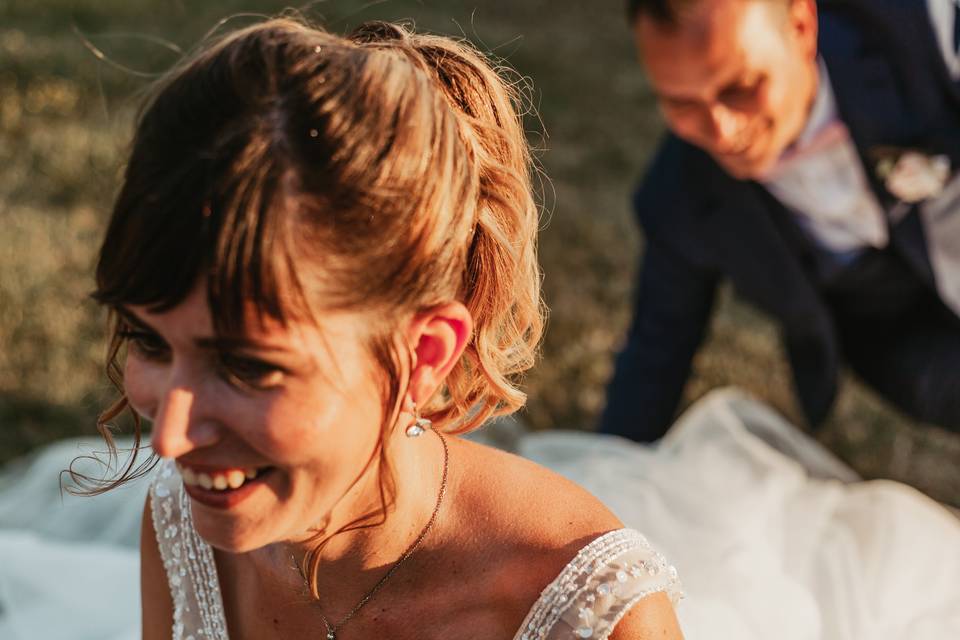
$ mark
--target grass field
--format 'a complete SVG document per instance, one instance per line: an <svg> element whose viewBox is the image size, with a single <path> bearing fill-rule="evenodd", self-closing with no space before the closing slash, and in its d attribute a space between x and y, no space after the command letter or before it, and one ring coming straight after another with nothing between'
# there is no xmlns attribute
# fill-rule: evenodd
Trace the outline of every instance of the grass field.
<svg viewBox="0 0 960 640"><path fill-rule="evenodd" d="M288 5L276 2L156 0L0 0L0 463L58 437L94 432L94 417L111 393L100 368L104 350L102 313L88 300L94 256L115 191L138 93L224 16L246 13L275 14ZM467 37L483 49L505 58L533 82L536 117L528 118L530 139L550 180L545 186L541 257L551 315L542 363L528 379L530 402L524 419L535 428L590 428L600 408L612 358L628 320L628 301L641 241L632 222L627 199L663 128L634 58L620 2L594 3L571 0L433 0L368 3L331 0L302 7L307 16L341 32L365 18L412 19L420 29ZM853 380L846 380L834 415L818 437L865 476L902 479L944 501L960 505L960 437L903 419ZM774 325L724 292L706 347L698 356L685 399L688 403L712 387L734 384L750 389L796 421L799 417ZM258 18L239 14L227 27Z"/></svg>

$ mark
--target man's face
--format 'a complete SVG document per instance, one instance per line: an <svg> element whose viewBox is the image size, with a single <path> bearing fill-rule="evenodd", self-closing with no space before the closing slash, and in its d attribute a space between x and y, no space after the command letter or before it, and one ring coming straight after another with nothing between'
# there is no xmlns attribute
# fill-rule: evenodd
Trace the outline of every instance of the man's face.
<svg viewBox="0 0 960 640"><path fill-rule="evenodd" d="M707 151L729 174L742 179L761 179L803 129L816 91L817 79L816 48L816 10L813 0L702 0L681 14L676 25L665 25L641 13L634 26L640 56L669 127L681 138Z"/></svg>

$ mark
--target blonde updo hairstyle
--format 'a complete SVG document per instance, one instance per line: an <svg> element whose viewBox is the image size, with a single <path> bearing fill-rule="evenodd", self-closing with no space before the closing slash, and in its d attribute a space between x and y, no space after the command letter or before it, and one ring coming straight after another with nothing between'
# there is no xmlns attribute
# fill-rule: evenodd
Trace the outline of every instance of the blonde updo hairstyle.
<svg viewBox="0 0 960 640"><path fill-rule="evenodd" d="M523 131L518 83L508 81L471 45L382 22L366 23L344 38L295 20L281 17L236 31L208 44L168 74L149 97L139 117L130 157L97 264L95 298L106 306L143 305L160 312L172 308L204 277L216 333L226 335L242 334L251 305L260 316L282 321L319 318L327 310L366 310L381 323L372 329L369 347L384 370L384 434L396 424L412 355L397 337L398 328L419 311L456 299L472 314L474 330L462 358L442 386L419 410L441 430L458 434L475 428L493 415L513 412L526 401L517 380L533 363L543 324L536 246L538 210L531 191L532 160ZM102 414L98 427L115 455L109 425L128 405L122 391L123 319L114 312L107 372L121 391L121 398ZM117 482L145 473L131 458ZM140 425L135 415L135 446L140 447Z"/></svg>

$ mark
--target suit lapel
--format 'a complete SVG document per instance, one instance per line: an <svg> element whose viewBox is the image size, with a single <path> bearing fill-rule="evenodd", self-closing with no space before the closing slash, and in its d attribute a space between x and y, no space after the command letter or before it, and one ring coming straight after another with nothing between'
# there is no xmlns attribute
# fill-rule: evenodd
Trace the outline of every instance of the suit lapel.
<svg viewBox="0 0 960 640"><path fill-rule="evenodd" d="M928 254L927 241L918 207L903 204L887 190L877 171L877 165L883 154L905 149L913 149L927 153L940 153L944 146L944 137L933 133L937 126L907 87L903 86L885 52L860 41L856 56L849 49L856 36L848 32L834 33L842 27L824 18L821 33L821 53L829 71L840 117L847 126L863 165L872 190L887 213L890 242L924 280L932 285L935 279ZM948 149L952 167L960 166L960 138L957 145ZM955 139L958 130L951 128L950 137ZM842 48L834 43L835 39L843 43Z"/></svg>
<svg viewBox="0 0 960 640"><path fill-rule="evenodd" d="M896 202L876 176L877 159L887 149L911 149L930 154L944 154L951 158L951 167L960 168L960 89L951 81L936 45L934 34L925 11L915 9L897 14L897 30L886 28L891 20L880 20L871 13L875 8L860 8L856 16L859 26L855 29L848 14L857 10L857 3L844 3L845 12L840 10L822 12L820 20L820 51L829 71L840 115L848 127L875 191L887 209Z"/></svg>
<svg viewBox="0 0 960 640"><path fill-rule="evenodd" d="M876 166L886 149L898 149L915 147L918 141L924 137L923 128L896 88L889 66L875 57L855 60L845 56L832 56L830 50L823 50L822 54L829 72L840 118L846 124L865 169L870 185L886 211L898 202L886 189L878 176Z"/></svg>
<svg viewBox="0 0 960 640"><path fill-rule="evenodd" d="M706 234L722 257L731 278L742 294L770 312L776 313L787 321L800 307L809 310L811 305L820 306L819 298L812 280L815 256L810 243L786 209L756 183L736 180L718 168L710 173L709 191L718 195L712 213L703 218Z"/></svg>

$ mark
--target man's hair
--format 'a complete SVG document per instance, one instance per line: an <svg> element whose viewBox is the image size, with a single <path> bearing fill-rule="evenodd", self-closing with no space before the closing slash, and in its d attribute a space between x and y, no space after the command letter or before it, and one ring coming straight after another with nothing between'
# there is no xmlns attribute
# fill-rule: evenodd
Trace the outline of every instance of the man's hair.
<svg viewBox="0 0 960 640"><path fill-rule="evenodd" d="M678 9L678 5L686 5L691 4L697 0L628 0L628 20L632 24L643 14L648 16L657 22L664 24L675 24L677 20Z"/></svg>
<svg viewBox="0 0 960 640"><path fill-rule="evenodd" d="M683 13L703 0L628 0L627 5L628 12L627 16L630 24L634 24L641 14L646 16L663 26L672 27L677 26ZM775 0L786 6L792 0Z"/></svg>

